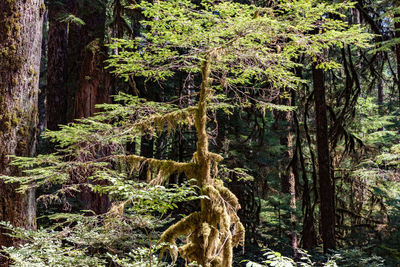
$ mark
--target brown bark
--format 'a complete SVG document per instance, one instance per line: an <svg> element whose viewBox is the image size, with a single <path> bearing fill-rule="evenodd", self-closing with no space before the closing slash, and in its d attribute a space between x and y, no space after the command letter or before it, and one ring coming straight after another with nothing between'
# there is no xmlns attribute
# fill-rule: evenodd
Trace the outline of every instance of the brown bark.
<svg viewBox="0 0 400 267"><path fill-rule="evenodd" d="M69 9L84 21L86 25L70 25L70 31L68 43L68 77L69 95L68 99L71 101L68 105L69 113L73 110L73 114L68 120L91 117L99 110L95 106L96 104L109 103L111 77L105 70L104 60L107 58L107 51L104 45L103 40L105 36L105 21L106 15L104 6L94 2L88 1L84 1L84 5L80 6L76 0L70 0L69 5ZM91 210L98 214L106 212L110 206L110 202L107 195L100 195L91 191L88 187L83 187L80 196L85 209Z"/></svg>
<svg viewBox="0 0 400 267"><path fill-rule="evenodd" d="M67 71L66 67L67 59L67 24L60 21L60 15L65 7L57 2L50 2L49 5L48 16L49 22L48 45L48 73L46 93L47 105L46 104L47 128L51 130L56 130L59 124L67 124L67 114L68 110L67 101L68 93L67 95L68 86L66 86L66 79Z"/></svg>
<svg viewBox="0 0 400 267"><path fill-rule="evenodd" d="M104 49L103 43L96 39L89 44L85 49L84 60L82 64L78 86L78 90L75 96L75 111L74 118L86 118L94 115L98 110L95 106L96 104L109 103L110 101L110 93L109 91L111 78L104 68L104 61L106 58L106 53Z"/></svg>
<svg viewBox="0 0 400 267"><path fill-rule="evenodd" d="M276 111L275 114L276 119L275 124L275 128L280 134L280 145L286 147L286 150L283 152L282 157L280 178L281 186L281 192L285 194L290 193L290 181L291 171L288 167L292 159L293 154L293 150L291 146L292 144L291 125L292 117L290 112L282 111ZM291 99L287 98L279 98L277 104L282 105L287 105L287 106L291 105Z"/></svg>
<svg viewBox="0 0 400 267"><path fill-rule="evenodd" d="M67 120L72 121L73 119L91 116L95 111L95 104L103 103L108 101L109 77L104 70L104 61L106 58L106 50L103 44L103 40L105 36L105 10L104 6L94 1L84 1L80 5L77 0L67 0L67 10L84 21L84 25L69 24L68 45L68 53L67 71L68 75L66 83L68 87L68 109ZM103 4L107 1L102 0Z"/></svg>
<svg viewBox="0 0 400 267"><path fill-rule="evenodd" d="M78 72L78 80L77 89L75 95L74 118L85 118L93 115L97 110L94 105L109 102L110 76L105 70L104 60L107 58L107 51L104 46L103 40L105 36L105 17L106 19L105 8L98 4L94 5L89 3L83 8L77 10L78 15L84 20L85 25L80 27L75 28L75 36L73 41L77 41L76 38L80 39L77 53L80 54L80 58L76 60L81 63Z"/></svg>
<svg viewBox="0 0 400 267"><path fill-rule="evenodd" d="M35 150L37 116L39 72L41 55L42 27L42 21L45 8L41 0L24 1L20 0L12 1L0 0L0 119L0 174L11 175L18 175L17 170L9 165L8 155L32 156ZM34 190L25 194L20 194L15 192L16 185L11 185L0 182L0 221L9 221L16 226L31 228L36 228L35 213L35 201ZM6 246L15 245L16 241L5 235L4 231L0 229L0 246Z"/></svg>
<svg viewBox="0 0 400 267"><path fill-rule="evenodd" d="M282 136L280 138L280 144L286 147L287 150L284 152L282 166L281 165L282 172L280 176L281 180L281 189L282 193L286 194L290 194L290 214L291 234L290 232L292 248L294 253L294 257L297 258L298 242L296 230L296 223L297 221L295 213L296 209L296 182L295 175L294 171L297 163L293 162L294 158L293 139L292 126L293 128L293 116L292 112L286 111L278 111L277 114L278 123L284 123L283 132ZM288 106L292 105L292 99L288 98L279 98L279 104Z"/></svg>
<svg viewBox="0 0 400 267"><path fill-rule="evenodd" d="M296 226L297 220L295 212L296 212L296 184L294 170L294 166L293 166L287 170L288 181L289 185L290 201L290 209L291 237L291 243L293 251L294 258L297 258L298 254L298 240L296 230ZM292 133L289 132L287 137L288 141L288 154L291 161L294 157L293 144L293 137ZM287 115L291 117L288 119L292 120L291 115Z"/></svg>
<svg viewBox="0 0 400 267"><path fill-rule="evenodd" d="M312 70L312 74L314 87L315 112L317 136L318 171L318 178L320 200L321 228L324 252L326 252L330 249L334 249L336 245L335 236L335 217L334 194L334 185L331 178L330 157L328 138L327 115L327 111L325 95L324 74L323 70L319 68L318 69L314 63Z"/></svg>

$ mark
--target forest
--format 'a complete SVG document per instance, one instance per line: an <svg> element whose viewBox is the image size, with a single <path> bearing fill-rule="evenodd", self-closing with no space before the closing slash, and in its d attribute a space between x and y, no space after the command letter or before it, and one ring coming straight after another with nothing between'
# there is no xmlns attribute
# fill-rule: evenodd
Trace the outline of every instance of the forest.
<svg viewBox="0 0 400 267"><path fill-rule="evenodd" d="M400 2L394 0L5 0L0 0L0 267L95 266L113 267L192 266L214 267L313 266L339 267L400 266Z"/></svg>

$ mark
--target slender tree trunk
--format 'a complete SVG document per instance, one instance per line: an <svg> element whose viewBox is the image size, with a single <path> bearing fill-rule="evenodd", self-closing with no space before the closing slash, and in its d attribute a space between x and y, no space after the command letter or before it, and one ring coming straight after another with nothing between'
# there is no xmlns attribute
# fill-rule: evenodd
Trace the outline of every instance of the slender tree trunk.
<svg viewBox="0 0 400 267"><path fill-rule="evenodd" d="M218 164L223 158L219 155L210 152L207 131L207 103L211 92L210 88L211 86L210 82L211 64L217 55L219 49L214 49L207 53L202 63L201 70L202 80L199 100L194 119L197 136L197 150L193 155L192 164L196 164L187 176L195 178L202 194L208 197L201 199L201 211L193 213L189 215L167 229L161 236L161 241L176 244L176 239L183 234L187 235L187 244L179 248L179 252L184 259L188 262L195 261L205 267L217 266L224 267L231 267L233 256L233 246L243 245L245 230L237 214L240 205L237 198L230 190L225 187L221 181L212 177L212 166L215 171ZM174 256L178 252L169 245L169 250L172 249Z"/></svg>
<svg viewBox="0 0 400 267"><path fill-rule="evenodd" d="M41 57L42 23L45 6L41 0L24 1L20 0L12 1L0 0L0 108L0 174L11 175L18 175L18 171L9 165L8 155L33 156L35 150L36 136L36 128L38 120L38 90L40 61ZM24 195L15 192L16 185L11 185L0 182L0 221L10 221L13 225L28 228L36 228L35 207L35 198L33 190ZM15 245L16 241L7 236L0 229L0 246L6 246ZM0 258L0 264L6 265Z"/></svg>
<svg viewBox="0 0 400 267"><path fill-rule="evenodd" d="M400 43L397 43L395 47L396 58L397 62L397 85L399 96L399 103L400 101ZM399 20L394 23L395 31L395 36L396 38L400 38L400 15L397 11L394 16L395 20ZM399 5L398 1L394 1L394 7L398 9Z"/></svg>
<svg viewBox="0 0 400 267"><path fill-rule="evenodd" d="M291 243L295 259L297 257L298 243L297 235L296 230L296 222L297 222L295 213L296 209L296 182L294 170L295 168L293 160L294 159L293 138L292 127L293 129L293 117L291 112L287 111L278 111L277 114L278 123L285 123L283 130L283 134L280 138L280 144L285 146L287 150L285 152L283 156L284 160L281 169L283 170L281 174L281 189L282 193L286 194L290 194L290 218L291 230L290 228ZM281 99L279 104L288 106L292 105L293 99L284 98Z"/></svg>
<svg viewBox="0 0 400 267"><path fill-rule="evenodd" d="M67 27L66 23L60 22L60 16L64 7L58 2L50 2L49 5L48 15L49 21L48 46L48 72L46 94L47 106L46 104L47 128L51 130L57 130L59 124L67 124L67 118L68 108L67 104L68 96L67 92L68 90L68 86L66 86L67 70L67 46L68 42L67 37Z"/></svg>
<svg viewBox="0 0 400 267"><path fill-rule="evenodd" d="M294 170L294 166L291 166L288 170L288 176L290 198L290 209L291 237L291 243L293 251L294 258L297 258L298 254L298 240L296 230L297 219L296 216L296 184ZM293 144L293 136L291 132L289 132L288 137L288 141L289 157L292 161L294 157ZM292 162L292 164L298 164L293 162Z"/></svg>
<svg viewBox="0 0 400 267"><path fill-rule="evenodd" d="M198 186L204 190L209 185L213 185L211 174L212 159L209 152L209 148L208 135L206 130L207 124L207 99L209 95L210 85L211 62L214 56L212 52L208 54L202 67L202 80L200 96L195 124L198 138L197 145L197 156L199 168L198 171ZM198 262L204 266L211 266L210 259L216 248L212 248L214 246L216 247L221 244L211 244L212 241L215 242L212 237L217 236L219 231L217 222L220 221L217 217L225 215L215 213L216 207L213 207L213 201L212 196L210 200L204 199L201 200L201 214L204 222L211 226L211 230L207 238L211 248L203 248L203 254L201 257L202 261ZM222 255L220 264L219 265L223 267L230 267L232 264L232 237L229 235L221 235L221 239L225 239L220 250ZM206 193L211 196L211 192ZM220 225L220 229L224 226Z"/></svg>
<svg viewBox="0 0 400 267"><path fill-rule="evenodd" d="M327 112L325 94L324 77L324 73L322 69L318 68L314 64L312 71L314 89L315 109L315 113L317 133L317 145L318 163L319 193L320 197L321 229L324 253L330 249L334 249L336 245L335 236L335 217L334 194L334 185L331 178L330 157L328 137L327 116Z"/></svg>

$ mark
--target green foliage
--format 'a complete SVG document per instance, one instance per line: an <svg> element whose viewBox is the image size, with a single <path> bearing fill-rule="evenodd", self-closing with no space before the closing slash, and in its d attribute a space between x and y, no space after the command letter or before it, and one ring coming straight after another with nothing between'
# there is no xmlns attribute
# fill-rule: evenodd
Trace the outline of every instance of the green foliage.
<svg viewBox="0 0 400 267"><path fill-rule="evenodd" d="M164 266L155 253L163 244L157 243L159 232L155 230L170 221L166 218L167 212L177 207L177 203L184 201L196 199L194 189L185 185L166 188L161 186L151 187L145 184L128 181L124 183L108 176L110 184L103 188L96 186L95 191L109 193L115 201L112 207L106 214L88 216L91 211L84 211L87 215L68 213L59 213L48 216L53 222L52 228L35 231L16 228L7 223L1 223L1 227L8 229L13 237L23 240L23 246L3 248L2 252L13 261L14 266L107 266L111 261L122 266L139 266L148 265L151 257L152 263Z"/></svg>
<svg viewBox="0 0 400 267"><path fill-rule="evenodd" d="M166 216L179 202L204 198L195 196L196 188L187 183L179 186L151 185L135 181L134 177L146 166L149 173L156 172L165 183L171 175L184 173L189 179L196 157L189 163L150 159L130 154L125 145L143 136L158 136L165 132L169 135L186 126L191 126L198 111L197 107L191 105L194 100L184 107L172 104L148 101L121 93L114 98L114 103L98 105L102 111L90 118L78 120L74 123L62 126L59 131L47 131L44 137L58 146L55 153L31 158L13 157L12 165L23 170L23 177L1 176L8 183L20 183L19 193L34 187L46 188L51 185L62 186L57 191L38 197L47 204L56 201L65 201L67 196L73 196L84 188L96 193L109 195L113 202L111 209L104 215L92 215L90 211L82 211L87 214L58 213L48 218L54 221L54 228L34 232L5 226L16 236L28 242L17 248L5 248L4 252L20 266L29 264L63 266L102 266L111 262L124 266L142 266L150 263L161 264L153 252L164 245L156 243L159 236L157 230L167 222ZM130 6L135 10L139 9L144 17L141 34L133 40L117 39L109 47L119 51L107 61L112 72L127 79L132 76L141 76L148 80L166 81L178 73L188 73L188 79L196 84L204 61L211 58L210 92L207 107L209 112L220 110L239 119L243 112L234 108L262 110L262 118L254 117L254 126L259 124L271 126L270 110L293 111L297 108L270 103L270 93L279 88L296 89L303 80L293 73L294 69L304 66L298 63L303 55L319 63L319 67L328 70L340 67L338 63L324 56L327 49L351 44L363 49L368 46L370 35L357 25L348 25L342 14L353 8L355 4L346 2L329 4L314 0L280 1L272 7L263 7L226 1L200 1L196 4L188 0L144 2ZM267 152L248 129L231 136L234 141L226 145L225 154L232 158L242 160L243 167L223 168L220 173L234 176L236 180L248 182L266 175L266 166L262 164L269 155L281 153L282 147L277 136L273 136L264 129L260 134L271 146ZM268 252L266 264L277 266L295 266L295 261L273 252ZM377 137L370 141L376 143L384 137L372 120L359 129L360 136L374 132ZM288 212L287 204L273 195L268 202ZM62 20L68 23L85 24L79 18L69 14ZM399 158L382 155L381 162L394 162ZM315 266L306 255L302 266ZM377 109L366 101L364 108ZM253 169L255 175L246 173L246 169ZM237 125L247 125L238 119ZM273 228L276 222L269 221ZM384 122L389 125L390 117Z"/></svg>
<svg viewBox="0 0 400 267"><path fill-rule="evenodd" d="M359 249L350 249L346 250L344 249L335 251L327 261L321 265L320 261L314 262L311 258L313 257L306 252L308 251L300 250L298 251L299 255L299 259L295 261L291 258L283 256L281 253L269 250L263 255L267 258L264 262L264 265L249 261L246 265L246 267L260 267L264 266L287 267L296 266L309 267L316 266L335 267L366 266L377 267L384 266L385 262L382 258L375 255L371 256Z"/></svg>
<svg viewBox="0 0 400 267"><path fill-rule="evenodd" d="M311 260L311 256L306 252L308 251L300 250L298 252L300 256L298 260L296 261L288 257L282 255L281 253L270 250L268 250L264 255L266 259L262 264L256 263L251 261L247 262L246 267L261 267L265 266L286 267L294 267L298 266L305 267L319 266L330 267L335 267L342 266L336 264L335 260L338 255L335 255L325 263L322 265Z"/></svg>

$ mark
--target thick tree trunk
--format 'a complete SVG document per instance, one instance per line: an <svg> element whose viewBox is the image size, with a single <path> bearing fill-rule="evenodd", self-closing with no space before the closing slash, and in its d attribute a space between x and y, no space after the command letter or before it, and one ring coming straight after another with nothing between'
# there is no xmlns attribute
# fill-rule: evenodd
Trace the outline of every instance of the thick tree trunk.
<svg viewBox="0 0 400 267"><path fill-rule="evenodd" d="M324 80L324 73L322 69L318 68L314 65L312 71L314 88L315 110L317 137L318 170L320 203L321 220L321 228L324 252L326 252L330 249L334 249L336 245L335 236L335 217L334 194L334 185L331 178L330 157L328 138L327 115Z"/></svg>
<svg viewBox="0 0 400 267"><path fill-rule="evenodd" d="M68 75L66 83L68 87L68 109L67 120L72 121L73 119L91 116L95 111L94 104L105 103L104 99L108 100L109 78L104 69L104 61L106 58L106 51L103 45L103 41L105 36L105 21L106 17L105 10L105 0L101 0L104 5L94 1L83 0L83 4L76 0L67 0L67 10L84 21L84 25L69 24L68 44L67 53L68 54L67 71Z"/></svg>
<svg viewBox="0 0 400 267"><path fill-rule="evenodd" d="M111 76L104 69L104 62L107 58L107 51L104 46L105 30L105 23L106 15L104 6L97 4L92 4L89 2L85 8L77 8L77 14L84 20L85 25L80 27L75 25L74 30L74 34L69 41L69 45L74 45L70 42L77 42L74 51L74 57L77 61L70 64L79 63L79 68L75 69L78 83L75 91L74 118L85 118L91 116L97 111L94 105L109 102ZM79 55L79 59L75 57ZM106 1L102 0L105 4Z"/></svg>
<svg viewBox="0 0 400 267"><path fill-rule="evenodd" d="M56 130L59 124L67 124L67 115L68 109L67 102L68 96L67 92L68 88L66 85L67 69L67 24L60 21L60 14L61 16L63 6L58 3L60 2L50 2L48 14L49 22L48 45L48 73L46 93L47 105L46 104L47 128L51 130Z"/></svg>
<svg viewBox="0 0 400 267"><path fill-rule="evenodd" d="M86 118L94 115L94 113L98 111L95 107L96 104L109 103L110 101L110 86L111 78L104 68L104 60L107 58L103 43L96 39L85 47L85 51L84 60L82 64L78 86L78 90L75 96L75 111L74 118Z"/></svg>
<svg viewBox="0 0 400 267"><path fill-rule="evenodd" d="M84 21L84 25L69 24L67 56L67 70L68 74L67 81L68 91L67 95L68 107L67 122L71 121L75 119L91 117L97 110L94 105L109 102L109 93L111 78L104 69L104 61L107 57L107 53L103 41L105 37L105 18L106 20L105 7L106 1L102 0L98 2L85 0L81 2L74 0L67 0L67 7L69 11ZM84 209L93 210L97 215L106 212L110 206L110 202L107 196L94 193L87 187L83 187L80 196Z"/></svg>
<svg viewBox="0 0 400 267"><path fill-rule="evenodd" d="M19 175L15 169L8 165L9 161L7 155L32 156L35 150L36 136L36 128L38 120L38 90L40 61L41 57L42 21L45 8L41 0L24 1L20 0L12 1L0 0L0 119L0 174L11 175ZM19 194L15 192L16 185L6 185L0 181L0 221L10 221L13 225L28 228L35 228L35 198L33 190L26 194ZM15 241L8 237L0 229L0 246L7 246L14 245Z"/></svg>

